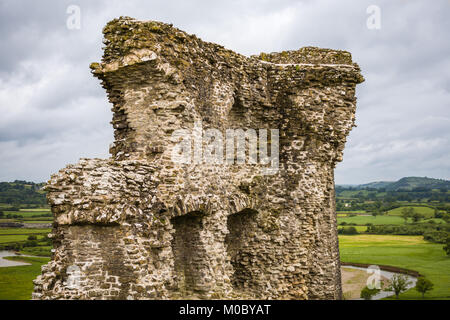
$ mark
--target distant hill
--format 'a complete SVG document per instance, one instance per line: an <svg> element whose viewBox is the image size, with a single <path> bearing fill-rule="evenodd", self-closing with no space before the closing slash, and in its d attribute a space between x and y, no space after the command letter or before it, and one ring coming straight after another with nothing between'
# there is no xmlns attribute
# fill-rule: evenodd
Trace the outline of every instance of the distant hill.
<svg viewBox="0 0 450 320"><path fill-rule="evenodd" d="M37 183L17 180L13 182L0 182L0 203L13 205L18 204L31 204L42 205L46 204L46 195L42 188L44 185L44 183Z"/></svg>
<svg viewBox="0 0 450 320"><path fill-rule="evenodd" d="M420 190L445 189L450 190L450 182L449 180L429 178L427 177L404 177L397 181L393 182L385 181L373 182L365 184L360 185L356 188L359 189L372 188L377 189L384 188L388 191L405 191Z"/></svg>
<svg viewBox="0 0 450 320"><path fill-rule="evenodd" d="M449 180L429 178L425 177L405 177L387 186L386 189L395 191L406 190L411 190L421 188L429 190L432 189L450 189L450 182Z"/></svg>

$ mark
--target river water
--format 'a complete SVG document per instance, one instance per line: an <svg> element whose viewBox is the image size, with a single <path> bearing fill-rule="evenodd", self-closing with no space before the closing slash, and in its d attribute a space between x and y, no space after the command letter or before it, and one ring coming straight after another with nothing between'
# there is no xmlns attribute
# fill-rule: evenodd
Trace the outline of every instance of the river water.
<svg viewBox="0 0 450 320"><path fill-rule="evenodd" d="M19 256L19 255L12 251L0 251L0 267L9 267L16 266L31 265L28 263L17 261L12 261L4 259L3 260L4 257L15 256ZM25 255L20 255L23 256L27 256Z"/></svg>
<svg viewBox="0 0 450 320"><path fill-rule="evenodd" d="M387 297L395 295L396 294L392 291L380 291L378 294L372 297L372 300L378 300ZM415 287L418 278L408 275L403 274L401 275L405 275L407 279L410 283L407 287L409 289ZM397 275L402 273L396 273L383 270L380 270L380 275L390 280L391 280L393 276L397 274ZM343 267L353 269L362 270L367 272L367 268L346 265ZM363 300L360 298L358 299L354 299L357 300Z"/></svg>

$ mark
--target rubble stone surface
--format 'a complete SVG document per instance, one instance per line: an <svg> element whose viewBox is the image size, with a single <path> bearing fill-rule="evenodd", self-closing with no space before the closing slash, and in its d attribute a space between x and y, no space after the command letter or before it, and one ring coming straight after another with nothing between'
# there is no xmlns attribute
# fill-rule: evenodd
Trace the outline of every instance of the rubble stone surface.
<svg viewBox="0 0 450 320"><path fill-rule="evenodd" d="M46 188L55 220L52 233L54 247L51 261L42 267L42 274L35 280L34 299L340 299L342 295L334 194L334 167L342 158L346 138L355 123L355 86L364 80L348 52L308 47L297 50L246 57L216 44L205 42L168 24L153 21L143 22L125 16L108 23L104 29L104 53L102 62L91 64L92 73L101 80L112 106L115 141L110 148L111 157L107 159L81 159L76 165L69 165L51 177ZM262 164L217 164L201 163L181 164L172 162L172 151L178 142L171 134L178 129L192 130L200 121L204 129L215 128L222 132L228 129L279 129L279 171L274 174L261 174Z"/></svg>

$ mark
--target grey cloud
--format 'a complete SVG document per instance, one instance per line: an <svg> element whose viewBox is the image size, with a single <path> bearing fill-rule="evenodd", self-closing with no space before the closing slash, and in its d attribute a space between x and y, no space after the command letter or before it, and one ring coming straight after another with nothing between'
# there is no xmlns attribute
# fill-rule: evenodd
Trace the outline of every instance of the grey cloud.
<svg viewBox="0 0 450 320"><path fill-rule="evenodd" d="M450 3L444 0L434 1L432 5L426 0L396 1L350 0L290 1L158 1L90 1L86 0L40 1L5 0L0 3L0 29L2 36L0 54L0 180L29 179L40 181L47 180L50 174L81 157L108 157L107 149L112 137L110 106L98 81L90 75L88 64L101 59L101 31L106 22L123 14L145 20L157 20L171 23L206 40L223 44L228 48L247 55L275 51L296 49L310 45L351 51L354 59L360 65L367 81L357 88L358 99L357 126L350 134L342 163L337 166L336 183L360 183L375 180L392 180L408 175L424 175L450 179L450 132L449 128L450 76L447 71L450 66L450 43L448 39ZM66 25L66 8L70 3L81 7L81 30L67 30ZM369 30L366 26L366 8L373 3L381 7L381 30Z"/></svg>

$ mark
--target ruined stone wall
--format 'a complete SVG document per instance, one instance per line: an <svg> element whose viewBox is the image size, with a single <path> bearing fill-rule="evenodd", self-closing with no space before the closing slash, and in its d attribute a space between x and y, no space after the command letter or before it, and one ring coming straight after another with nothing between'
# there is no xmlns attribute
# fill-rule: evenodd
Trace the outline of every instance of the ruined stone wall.
<svg viewBox="0 0 450 320"><path fill-rule="evenodd" d="M55 220L52 236L54 240L53 257L35 281L34 299L210 299L216 298L297 299L339 299L341 295L340 269L334 197L334 166L341 160L346 138L354 124L356 103L355 86L364 80L348 52L308 47L299 50L245 57L212 43L208 43L164 23L136 21L128 17L112 20L104 29L104 54L102 62L91 64L92 73L100 79L112 105L115 141L110 149L111 159L84 159L59 171L47 184L48 198ZM279 129L279 170L274 174L261 174L262 164L219 164L201 163L181 164L172 162L172 151L179 141L172 135L178 129L194 130L199 122L203 129L214 128L222 132L230 128L257 129ZM77 271L76 285L72 285L74 267Z"/></svg>

